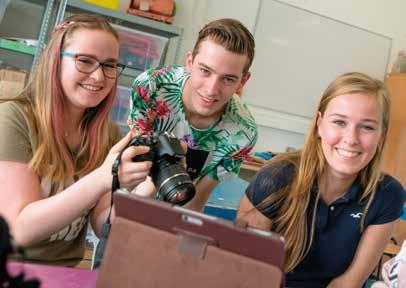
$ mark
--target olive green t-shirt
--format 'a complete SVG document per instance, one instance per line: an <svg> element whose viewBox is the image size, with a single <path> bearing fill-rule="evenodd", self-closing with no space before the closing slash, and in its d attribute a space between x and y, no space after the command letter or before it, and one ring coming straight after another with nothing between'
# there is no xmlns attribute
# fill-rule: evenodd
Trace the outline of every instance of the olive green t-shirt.
<svg viewBox="0 0 406 288"><path fill-rule="evenodd" d="M48 238L34 245L24 248L25 256L28 261L58 265L73 266L83 258L85 246L85 240L87 229L89 210L70 224ZM29 163L37 146L27 115L25 108L21 103L14 101L0 103L0 161L11 161L25 163ZM62 191L74 182L73 179L64 186L54 184L43 177L41 179L41 193L44 198L52 196ZM109 131L111 132L110 143L116 143L121 137L118 127L112 123Z"/></svg>

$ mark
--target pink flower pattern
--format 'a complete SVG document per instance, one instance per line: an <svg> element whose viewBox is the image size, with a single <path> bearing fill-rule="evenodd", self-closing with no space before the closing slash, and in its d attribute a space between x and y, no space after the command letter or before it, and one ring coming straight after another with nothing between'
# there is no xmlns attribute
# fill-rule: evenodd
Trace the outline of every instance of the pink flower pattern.
<svg viewBox="0 0 406 288"><path fill-rule="evenodd" d="M251 151L253 147L251 146L247 146L249 147L245 147L237 151L231 155L231 158L236 159L243 159L247 158L248 155Z"/></svg>
<svg viewBox="0 0 406 288"><path fill-rule="evenodd" d="M145 103L148 103L150 96L149 97L149 92L146 88L142 87L139 85L136 86L136 91L137 93Z"/></svg>
<svg viewBox="0 0 406 288"><path fill-rule="evenodd" d="M152 73L151 72L151 77L155 77L154 78L159 75L165 74L168 71L170 71L170 67L164 67L161 69L157 70Z"/></svg>
<svg viewBox="0 0 406 288"><path fill-rule="evenodd" d="M170 112L170 110L166 102L161 100L158 100L155 105L156 115L158 119L162 119L168 116Z"/></svg>
<svg viewBox="0 0 406 288"><path fill-rule="evenodd" d="M135 126L137 128L139 133L142 135L151 135L151 134L153 130L153 123L144 119L138 119Z"/></svg>

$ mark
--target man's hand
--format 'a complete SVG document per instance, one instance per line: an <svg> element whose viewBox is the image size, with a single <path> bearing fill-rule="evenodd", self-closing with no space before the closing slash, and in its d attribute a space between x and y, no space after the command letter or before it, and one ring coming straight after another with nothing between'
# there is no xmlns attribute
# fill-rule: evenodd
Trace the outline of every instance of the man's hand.
<svg viewBox="0 0 406 288"><path fill-rule="evenodd" d="M196 193L192 200L185 205L185 207L198 211L202 212L208 199L211 194L213 189L217 186L218 182L214 180L207 175L206 175L197 183L196 188Z"/></svg>

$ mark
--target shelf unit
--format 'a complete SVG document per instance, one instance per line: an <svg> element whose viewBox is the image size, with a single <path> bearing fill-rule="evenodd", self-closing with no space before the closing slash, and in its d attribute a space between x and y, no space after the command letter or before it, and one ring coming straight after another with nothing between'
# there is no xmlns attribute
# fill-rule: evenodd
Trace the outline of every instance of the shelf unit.
<svg viewBox="0 0 406 288"><path fill-rule="evenodd" d="M41 26L38 42L38 45L36 53L34 57L33 65L31 70L33 70L36 62L38 61L40 55L42 50L45 46L51 24L51 19L53 14L54 8L56 4L56 0L48 0L42 21Z"/></svg>
<svg viewBox="0 0 406 288"><path fill-rule="evenodd" d="M134 29L169 38L181 36L182 32L181 28L164 23L133 15L124 13L120 11L112 10L91 4L78 0L62 0L60 3L55 23L58 24L62 21L67 10L70 9L74 13L83 13L85 12L103 15L107 17L111 22L132 28Z"/></svg>
<svg viewBox="0 0 406 288"><path fill-rule="evenodd" d="M6 50L18 53L27 54L34 56L31 67L33 67L37 60L49 37L50 29L61 22L67 15L82 13L101 14L114 24L159 36L164 37L170 40L176 38L177 40L173 59L166 59L167 64L171 64L176 62L179 54L180 46L182 39L182 29L178 27L164 23L121 12L108 9L78 0L49 0L45 1L37 0L17 0L16 3L21 3L18 5L28 5L33 4L44 7L39 35L38 36L38 48L19 43L11 43L7 40L2 38L0 33L0 52ZM135 78L141 71L137 71L133 69L126 69L124 75Z"/></svg>
<svg viewBox="0 0 406 288"><path fill-rule="evenodd" d="M28 44L21 43L16 41L12 41L7 39L1 39L0 37L0 48L9 50L25 54L33 55L34 56L36 52L36 47L27 45Z"/></svg>
<svg viewBox="0 0 406 288"><path fill-rule="evenodd" d="M38 46L33 46L22 43L18 41L11 40L8 38L16 38L36 40L40 43L42 31L48 31L50 23L49 23L56 0L43 1L39 0L15 0L10 2L6 8L0 27L0 60L5 66L9 66L28 71L32 70L39 54ZM28 25L24 21L24 25L20 25L22 19L26 19L30 19Z"/></svg>

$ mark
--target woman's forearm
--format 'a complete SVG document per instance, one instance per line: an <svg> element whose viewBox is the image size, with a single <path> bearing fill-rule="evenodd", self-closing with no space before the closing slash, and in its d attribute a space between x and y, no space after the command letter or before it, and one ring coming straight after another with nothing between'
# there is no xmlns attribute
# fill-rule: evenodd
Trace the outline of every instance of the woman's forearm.
<svg viewBox="0 0 406 288"><path fill-rule="evenodd" d="M19 245L26 246L37 242L47 238L64 228L93 207L101 196L109 190L101 184L98 171L97 169L63 191L51 197L32 202L23 208L18 215L12 228L12 232L13 236Z"/></svg>

